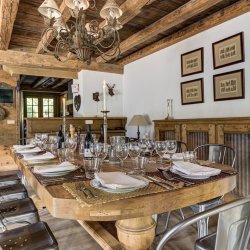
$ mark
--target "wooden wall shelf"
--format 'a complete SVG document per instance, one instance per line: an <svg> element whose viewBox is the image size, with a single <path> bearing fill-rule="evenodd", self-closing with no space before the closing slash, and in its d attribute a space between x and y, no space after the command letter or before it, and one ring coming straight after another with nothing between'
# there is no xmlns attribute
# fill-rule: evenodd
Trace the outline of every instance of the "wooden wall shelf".
<svg viewBox="0 0 250 250"><path fill-rule="evenodd" d="M34 137L35 133L45 133L54 134L58 132L60 126L63 122L63 118L59 117L61 118L26 118L26 137L29 138ZM67 129L71 123L76 128L80 127L83 134L85 130L86 131L85 121L88 120L93 120L92 131L92 133L99 135L100 133L100 128L103 123L103 118L101 117L82 117L76 118L68 117L70 118L66 118L66 121ZM118 135L122 135L125 136L126 130L125 131L125 126L127 121L127 117L108 117L108 136Z"/></svg>

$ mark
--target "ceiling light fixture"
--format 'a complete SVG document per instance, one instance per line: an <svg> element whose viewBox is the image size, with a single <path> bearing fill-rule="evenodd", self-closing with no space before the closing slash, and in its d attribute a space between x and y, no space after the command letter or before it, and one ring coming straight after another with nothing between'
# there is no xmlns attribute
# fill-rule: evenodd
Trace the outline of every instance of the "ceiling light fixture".
<svg viewBox="0 0 250 250"><path fill-rule="evenodd" d="M80 60L89 64L91 63L93 57L101 56L106 61L107 57L115 55L118 57L120 53L119 44L120 46L120 39L118 30L122 28L122 26L118 19L122 16L122 11L114 0L107 0L100 12L100 16L106 21L103 27L95 20L87 20L85 12L88 8L95 8L95 0L65 0L66 6L70 8L72 16L74 20L70 19L67 23L63 21L62 14L54 0L45 0L37 10L44 16L47 27L42 34L43 39L41 40L44 51L51 53L60 61L66 61L72 53ZM51 41L55 39L55 43Z"/></svg>

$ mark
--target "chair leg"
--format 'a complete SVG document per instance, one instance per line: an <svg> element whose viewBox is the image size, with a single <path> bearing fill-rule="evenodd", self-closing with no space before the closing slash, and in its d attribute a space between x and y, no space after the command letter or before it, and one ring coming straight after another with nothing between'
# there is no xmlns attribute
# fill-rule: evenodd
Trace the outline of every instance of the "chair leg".
<svg viewBox="0 0 250 250"><path fill-rule="evenodd" d="M209 216L208 218L202 219L197 222L198 236L198 238L201 238L208 235L208 228Z"/></svg>

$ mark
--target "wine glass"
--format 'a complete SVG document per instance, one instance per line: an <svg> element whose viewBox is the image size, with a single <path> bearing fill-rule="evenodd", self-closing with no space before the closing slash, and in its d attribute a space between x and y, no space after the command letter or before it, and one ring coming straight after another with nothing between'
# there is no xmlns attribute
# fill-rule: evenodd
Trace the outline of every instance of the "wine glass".
<svg viewBox="0 0 250 250"><path fill-rule="evenodd" d="M142 155L145 156L148 151L147 148L147 140L145 139L140 139L139 142L139 146L141 150Z"/></svg>
<svg viewBox="0 0 250 250"><path fill-rule="evenodd" d="M155 141L152 139L147 139L146 141L147 149L148 153L149 151L150 157L152 157L154 149L155 149Z"/></svg>
<svg viewBox="0 0 250 250"><path fill-rule="evenodd" d="M166 152L170 155L170 166L172 166L173 162L172 158L174 153L176 153L177 147L177 142L174 140L167 140L166 143L166 150L167 148Z"/></svg>
<svg viewBox="0 0 250 250"><path fill-rule="evenodd" d="M129 143L129 155L132 160L132 161L136 162L133 164L136 166L138 162L138 158L141 152L141 149L139 143L135 142L131 142L133 143ZM133 171L130 173L132 174L135 172Z"/></svg>
<svg viewBox="0 0 250 250"><path fill-rule="evenodd" d="M159 156L161 160L161 165L163 165L163 157L167 150L167 146L166 141L156 141L155 144L155 148L156 152Z"/></svg>
<svg viewBox="0 0 250 250"><path fill-rule="evenodd" d="M96 143L95 145L94 143L95 153L96 157L100 159L100 160L101 165L103 161L107 156L109 151L109 147L111 147L106 143Z"/></svg>
<svg viewBox="0 0 250 250"><path fill-rule="evenodd" d="M122 169L124 166L124 159L125 161L128 156L129 152L129 148L127 144L116 144L115 148L116 152L116 156L119 158L121 165Z"/></svg>

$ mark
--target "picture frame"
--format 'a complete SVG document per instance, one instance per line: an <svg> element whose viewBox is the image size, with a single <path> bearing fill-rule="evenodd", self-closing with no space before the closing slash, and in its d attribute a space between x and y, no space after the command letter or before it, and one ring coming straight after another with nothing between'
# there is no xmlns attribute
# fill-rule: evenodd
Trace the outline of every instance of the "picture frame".
<svg viewBox="0 0 250 250"><path fill-rule="evenodd" d="M190 80L190 81L181 82L181 99L182 105L194 104L199 103L203 103L204 101L204 95L203 82L203 78L199 78L199 79Z"/></svg>
<svg viewBox="0 0 250 250"><path fill-rule="evenodd" d="M220 101L236 99L244 99L245 97L244 82L244 69L240 69L238 70L232 71L215 75L213 77L214 98L214 101Z"/></svg>
<svg viewBox="0 0 250 250"><path fill-rule="evenodd" d="M204 70L204 49L203 47L198 49L190 51L181 55L181 73L182 77L199 73L202 73Z"/></svg>
<svg viewBox="0 0 250 250"><path fill-rule="evenodd" d="M216 42L212 44L213 54L213 63L214 69L216 69L234 64L242 62L245 60L244 51L243 32L239 33L221 40Z"/></svg>

